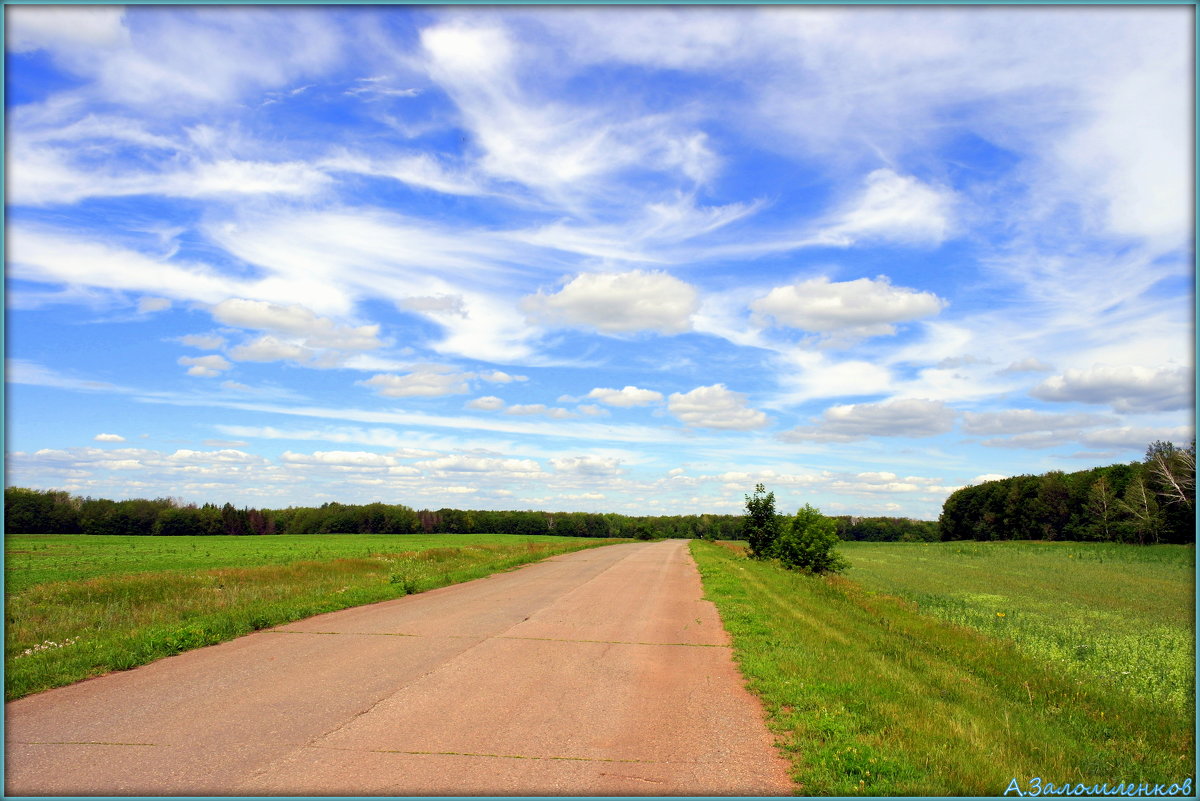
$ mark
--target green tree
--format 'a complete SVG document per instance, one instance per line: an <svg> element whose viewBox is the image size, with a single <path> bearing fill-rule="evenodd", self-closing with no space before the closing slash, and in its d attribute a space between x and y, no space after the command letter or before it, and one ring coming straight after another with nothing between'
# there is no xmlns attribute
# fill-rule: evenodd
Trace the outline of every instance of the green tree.
<svg viewBox="0 0 1200 801"><path fill-rule="evenodd" d="M1089 487L1085 508L1086 517L1088 521L1082 532L1086 538L1109 542L1117 539L1118 498L1107 477L1102 472Z"/></svg>
<svg viewBox="0 0 1200 801"><path fill-rule="evenodd" d="M743 518L742 537L748 541L751 556L760 559L772 557L774 545L780 533L779 523L775 512L775 497L773 492L767 492L764 485L760 483L755 486L754 494L745 496L746 501L745 505L746 513Z"/></svg>
<svg viewBox="0 0 1200 801"><path fill-rule="evenodd" d="M1120 500L1118 505L1128 514L1130 527L1139 544L1155 543L1159 542L1162 529L1162 514L1154 493L1148 486L1143 476L1138 475L1130 482Z"/></svg>
<svg viewBox="0 0 1200 801"><path fill-rule="evenodd" d="M804 570L818 574L841 571L849 567L848 562L835 551L839 541L835 521L821 514L818 509L806 503L787 523L774 544L774 555L778 557L783 565L791 569Z"/></svg>

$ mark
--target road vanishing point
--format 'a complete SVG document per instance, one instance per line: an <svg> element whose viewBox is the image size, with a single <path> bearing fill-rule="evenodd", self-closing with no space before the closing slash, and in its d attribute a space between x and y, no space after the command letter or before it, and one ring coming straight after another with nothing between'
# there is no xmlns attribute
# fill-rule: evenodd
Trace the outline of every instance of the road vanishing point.
<svg viewBox="0 0 1200 801"><path fill-rule="evenodd" d="M513 571L400 599L326 614L14 701L6 705L5 795L791 795L787 767L773 745L758 701L746 691L715 606L703 599L699 574L684 540L607 546L558 556Z"/></svg>

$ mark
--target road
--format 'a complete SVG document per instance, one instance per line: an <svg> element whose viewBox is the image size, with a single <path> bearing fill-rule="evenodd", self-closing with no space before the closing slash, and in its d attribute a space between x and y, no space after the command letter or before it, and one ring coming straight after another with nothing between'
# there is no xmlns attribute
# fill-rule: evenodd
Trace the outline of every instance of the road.
<svg viewBox="0 0 1200 801"><path fill-rule="evenodd" d="M792 792L785 763L777 756L756 699L745 690L714 605L701 599L700 577L684 541L614 545L560 556L506 573L395 600L318 616L6 704L5 795L786 795Z"/></svg>

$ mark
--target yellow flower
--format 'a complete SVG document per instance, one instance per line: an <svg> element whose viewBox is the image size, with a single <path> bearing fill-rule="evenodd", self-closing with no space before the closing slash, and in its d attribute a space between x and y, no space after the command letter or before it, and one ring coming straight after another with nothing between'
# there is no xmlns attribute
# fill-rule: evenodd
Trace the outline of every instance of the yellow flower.
<svg viewBox="0 0 1200 801"><path fill-rule="evenodd" d="M1005 613L1001 612L997 612L997 617L1004 617L1005 615Z"/></svg>

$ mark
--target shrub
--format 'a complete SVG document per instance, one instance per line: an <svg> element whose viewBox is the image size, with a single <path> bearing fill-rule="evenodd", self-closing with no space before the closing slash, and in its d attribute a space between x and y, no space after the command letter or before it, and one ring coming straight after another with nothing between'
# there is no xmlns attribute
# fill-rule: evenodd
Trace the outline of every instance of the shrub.
<svg viewBox="0 0 1200 801"><path fill-rule="evenodd" d="M806 503L786 525L774 544L773 553L786 568L804 570L818 574L829 572L839 572L850 566L845 559L834 551L840 540L837 534L835 521L822 515L818 509Z"/></svg>

